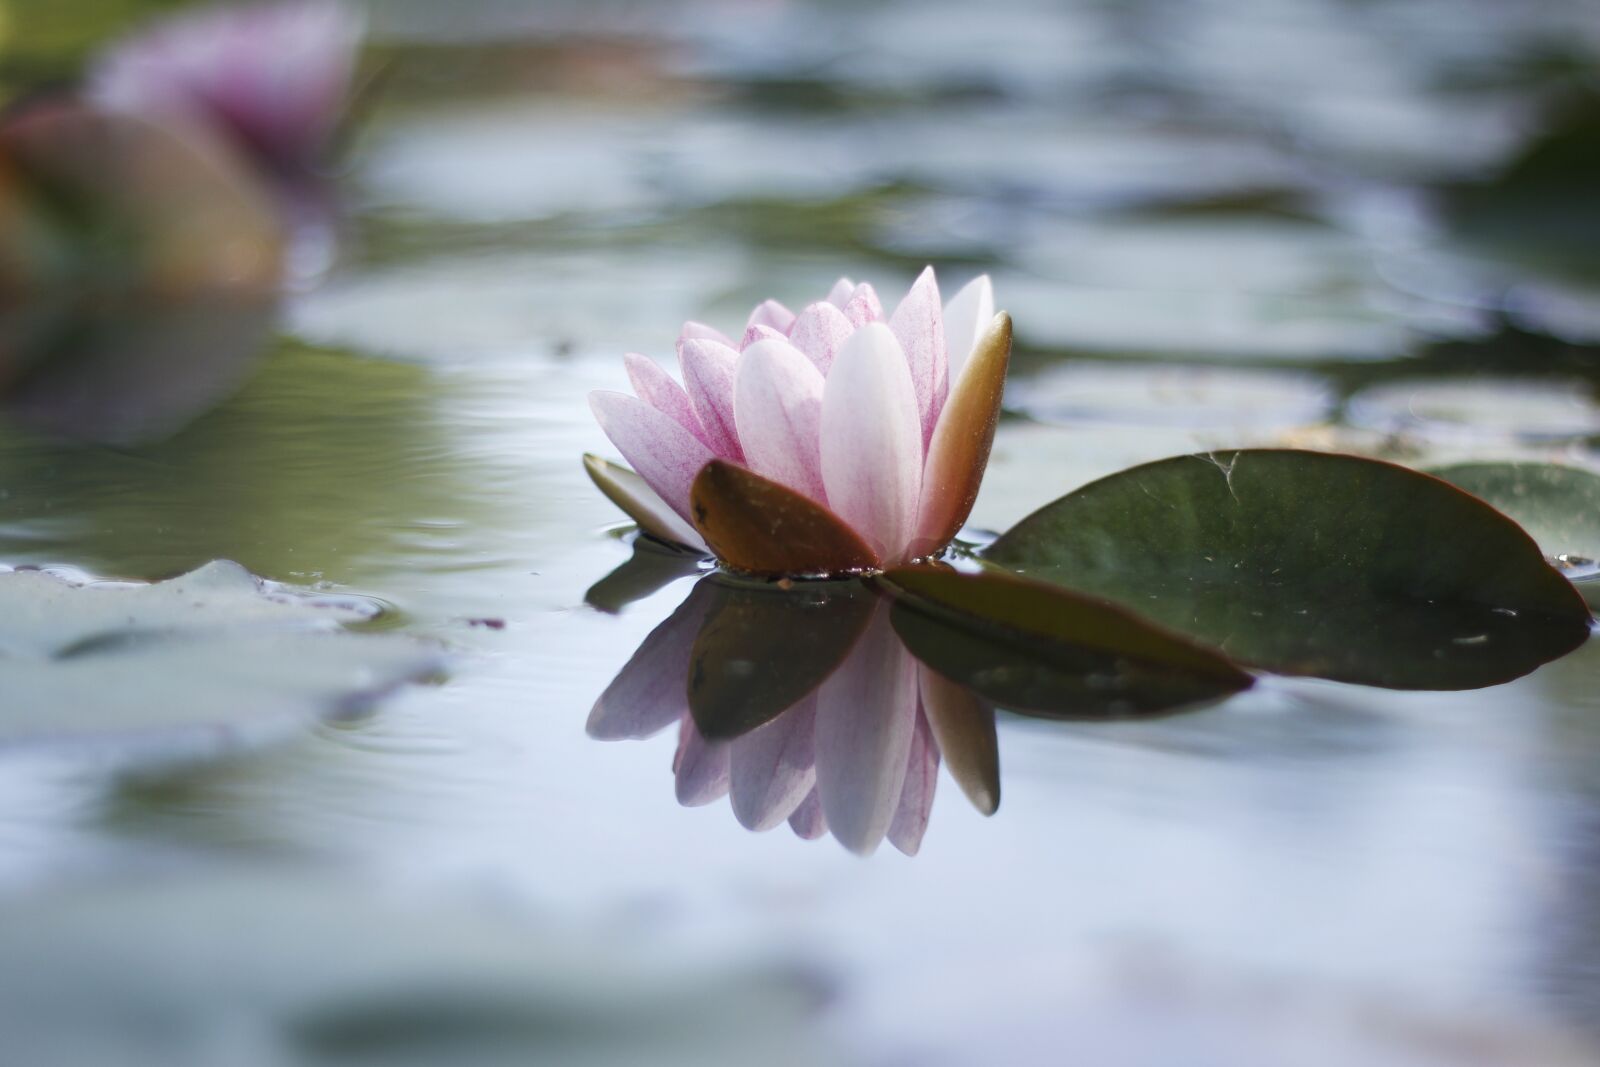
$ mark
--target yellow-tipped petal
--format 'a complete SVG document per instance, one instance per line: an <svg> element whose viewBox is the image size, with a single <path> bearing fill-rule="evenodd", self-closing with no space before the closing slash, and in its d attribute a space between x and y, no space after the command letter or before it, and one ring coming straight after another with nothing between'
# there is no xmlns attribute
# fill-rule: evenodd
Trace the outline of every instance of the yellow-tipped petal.
<svg viewBox="0 0 1600 1067"><path fill-rule="evenodd" d="M973 508L993 443L1012 346L1012 324L1008 313L1001 311L977 343L953 387L933 433L925 463L917 530L910 553L913 558L939 551L956 535Z"/></svg>

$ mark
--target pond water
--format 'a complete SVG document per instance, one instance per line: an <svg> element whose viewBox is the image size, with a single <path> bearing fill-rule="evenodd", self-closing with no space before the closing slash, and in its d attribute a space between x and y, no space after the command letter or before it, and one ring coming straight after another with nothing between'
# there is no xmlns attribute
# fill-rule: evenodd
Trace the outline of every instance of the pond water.
<svg viewBox="0 0 1600 1067"><path fill-rule="evenodd" d="M824 993L797 1024L827 1063L1546 1064L1600 1062L1600 648L1592 644L1513 683L1466 693L1418 693L1276 678L1210 708L1156 720L1077 724L998 715L999 809L970 801L943 761L920 847L905 833L865 857L786 827L747 832L710 769L685 786L675 718L646 738L594 739L590 711L636 650L689 596L697 571L660 566L625 605L590 590L631 557L631 534L582 472L581 453L613 454L584 399L592 388L625 388L624 351L664 358L686 317L734 328L763 296L802 303L846 273L895 292L931 261L948 288L987 270L1019 340L1003 424L970 530L998 531L1067 490L1136 462L1211 447L1269 444L1344 448L1415 463L1521 456L1600 466L1595 278L1527 228L1519 245L1480 240L1446 210L1460 184L1494 177L1546 131L1568 59L1594 61L1600 33L1584 0L1499 3L1006 3L524 5L387 3L373 10L374 52L391 71L340 176L348 230L338 262L289 300L274 348L242 391L164 442L113 449L65 443L0 425L0 560L154 581L224 558L278 582L377 598L392 609L379 626L442 641L454 660L447 681L403 690L372 714L219 760L147 767L24 749L0 753L0 884L18 924L64 890L150 879L238 888L239 872L321 873L492 900L589 951L658 960L656 988L730 967L794 967ZM814 771L846 792L899 786L892 755ZM732 982L692 1009L741 1040L742 991ZM600 1032L632 1009L599 978L588 1004Z"/></svg>

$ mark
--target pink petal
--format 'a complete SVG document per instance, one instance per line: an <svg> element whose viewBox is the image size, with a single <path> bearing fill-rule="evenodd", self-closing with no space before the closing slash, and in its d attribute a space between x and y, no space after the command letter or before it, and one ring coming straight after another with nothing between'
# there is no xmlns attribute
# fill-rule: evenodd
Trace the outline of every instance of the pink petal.
<svg viewBox="0 0 1600 1067"><path fill-rule="evenodd" d="M716 456L742 463L744 459L736 431L733 409L734 382L739 353L729 346L713 340L691 339L680 342L678 350L680 367L691 405L704 431L705 442Z"/></svg>
<svg viewBox="0 0 1600 1067"><path fill-rule="evenodd" d="M905 650L890 625L888 611L880 607L851 655L817 691L816 756L817 791L827 822L835 837L848 849L865 855L873 851L885 836L893 820L905 782L917 718L917 664Z"/></svg>
<svg viewBox="0 0 1600 1067"><path fill-rule="evenodd" d="M625 366L631 384L637 396L652 407L673 419L703 441L704 433L684 388L653 360L641 354L629 353L625 357Z"/></svg>
<svg viewBox="0 0 1600 1067"><path fill-rule="evenodd" d="M596 391L589 395L591 409L604 432L647 484L680 516L689 522L689 490L695 477L704 466L716 457L705 444L676 421L635 397L616 392Z"/></svg>
<svg viewBox="0 0 1600 1067"><path fill-rule="evenodd" d="M829 508L851 525L887 563L900 562L914 532L922 474L922 438L914 386L898 343L888 327L873 322L859 329L842 348L826 381L821 414L821 466Z"/></svg>
<svg viewBox="0 0 1600 1067"><path fill-rule="evenodd" d="M764 340L787 340L786 335L771 327L763 324L758 324L748 327L740 342L739 348L741 352L756 342Z"/></svg>
<svg viewBox="0 0 1600 1067"><path fill-rule="evenodd" d="M738 821L750 830L765 832L791 816L815 786L814 748L815 698L813 694L769 722L731 741L730 792L731 805Z"/></svg>
<svg viewBox="0 0 1600 1067"><path fill-rule="evenodd" d="M939 754L926 719L919 710L912 742L906 777L895 814L888 832L889 841L900 851L909 857L917 854L931 814L938 774Z"/></svg>
<svg viewBox="0 0 1600 1067"><path fill-rule="evenodd" d="M808 357L825 377L829 372L838 351L856 328L837 306L828 302L819 302L807 306L799 315L789 335L790 342Z"/></svg>
<svg viewBox="0 0 1600 1067"><path fill-rule="evenodd" d="M826 299L828 303L842 309L848 302L856 287L855 283L847 277L841 277L833 285Z"/></svg>
<svg viewBox="0 0 1600 1067"><path fill-rule="evenodd" d="M795 321L795 314L781 303L771 299L764 301L753 310L746 324L746 329L759 325L769 326L786 336Z"/></svg>
<svg viewBox="0 0 1600 1067"><path fill-rule="evenodd" d="M864 282L857 286L850 298L842 308L846 317L854 326L859 327L867 323L880 321L883 317L883 309L875 291L869 283Z"/></svg>
<svg viewBox="0 0 1600 1067"><path fill-rule="evenodd" d="M749 469L822 503L828 502L823 484L820 442L825 381L821 373L798 349L782 339L756 342L742 355L737 374L734 403L737 430Z"/></svg>
<svg viewBox="0 0 1600 1067"><path fill-rule="evenodd" d="M981 275L972 280L950 299L943 310L943 321L948 361L948 381L956 382L977 341L989 327L995 315L992 283L988 275Z"/></svg>
<svg viewBox="0 0 1600 1067"><path fill-rule="evenodd" d="M890 318L889 325L905 354L916 391L924 448L931 435L948 392L948 366L939 292L933 268L927 267L917 278Z"/></svg>
<svg viewBox="0 0 1600 1067"><path fill-rule="evenodd" d="M796 835L805 840L815 840L827 833L827 826L817 790L814 786L789 818L789 824Z"/></svg>
<svg viewBox="0 0 1600 1067"><path fill-rule="evenodd" d="M732 347L735 342L724 333L714 327L695 321L691 320L684 323L680 332L679 345L688 340L712 340Z"/></svg>
<svg viewBox="0 0 1600 1067"><path fill-rule="evenodd" d="M585 728L589 736L599 740L642 739L689 715L687 685L693 647L715 597L697 594L698 588L671 615L651 632L593 706Z"/></svg>
<svg viewBox="0 0 1600 1067"><path fill-rule="evenodd" d="M712 802L727 794L730 787L730 747L727 741L707 741L699 732L690 716L685 716L681 726L679 747L674 759L675 793L678 802L685 807L701 806Z"/></svg>

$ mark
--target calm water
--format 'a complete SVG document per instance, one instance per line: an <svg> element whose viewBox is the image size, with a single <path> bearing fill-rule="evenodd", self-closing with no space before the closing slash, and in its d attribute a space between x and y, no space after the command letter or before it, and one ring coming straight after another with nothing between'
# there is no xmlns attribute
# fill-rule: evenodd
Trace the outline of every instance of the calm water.
<svg viewBox="0 0 1600 1067"><path fill-rule="evenodd" d="M276 580L368 593L394 605L398 625L456 648L459 668L445 685L408 690L373 717L223 764L156 776L15 755L0 778L0 881L19 910L55 887L171 870L197 878L261 862L506 897L550 927L616 932L688 966L729 959L798 961L831 991L817 1023L826 1041L869 1063L1580 1063L1600 1060L1600 656L1592 645L1513 684L1472 693L1403 693L1276 678L1220 706L1159 721L1093 725L999 717L1000 810L983 817L944 771L917 856L743 830L724 800L686 808L674 796L675 728L643 740L596 742L584 732L592 704L649 633L689 594L688 575L612 615L585 605L585 592L630 556L615 513L582 474L581 452L613 453L587 412L588 390L623 387L622 352L669 353L684 317L732 326L763 295L801 303L845 272L894 292L931 260L949 286L985 269L1017 322L1020 366L973 527L998 530L1092 476L1197 447L1266 443L1350 448L1404 460L1527 455L1593 463L1600 293L1554 249L1475 242L1440 209L1455 183L1492 175L1539 133L1567 51L1593 60L1600 37L1586 3L1001 4L524 7L485 3L458 26L427 3L382 5L373 29L395 71L343 177L352 228L341 262L288 306L282 339L245 391L165 443L119 450L63 445L0 426L0 558L135 578L165 578L221 556Z"/></svg>

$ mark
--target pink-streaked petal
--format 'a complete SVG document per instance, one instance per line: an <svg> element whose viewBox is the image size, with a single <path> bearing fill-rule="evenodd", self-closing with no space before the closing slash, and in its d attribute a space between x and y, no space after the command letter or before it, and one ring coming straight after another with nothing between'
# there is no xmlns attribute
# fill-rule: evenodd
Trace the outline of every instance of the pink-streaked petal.
<svg viewBox="0 0 1600 1067"><path fill-rule="evenodd" d="M688 716L687 684L691 661L691 651L715 597L692 593L671 615L651 632L593 706L585 728L589 736L599 740L643 739Z"/></svg>
<svg viewBox="0 0 1600 1067"><path fill-rule="evenodd" d="M841 277L832 286L826 299L829 304L841 309L846 305L856 289L856 285L849 277Z"/></svg>
<svg viewBox="0 0 1600 1067"><path fill-rule="evenodd" d="M785 340L760 341L748 348L741 358L736 381L734 406L737 430L749 469L826 505L822 474L820 444L822 409L826 381L810 360Z"/></svg>
<svg viewBox="0 0 1600 1067"><path fill-rule="evenodd" d="M981 275L972 280L952 297L943 309L943 324L948 360L948 379L952 384L957 381L978 340L989 327L995 315L993 288L989 275Z"/></svg>
<svg viewBox="0 0 1600 1067"><path fill-rule="evenodd" d="M793 814L815 785L814 748L815 698L814 693L771 721L731 741L730 772L730 799L735 816L742 825L753 831L763 831L773 828Z"/></svg>
<svg viewBox="0 0 1600 1067"><path fill-rule="evenodd" d="M868 283L863 282L856 287L850 298L843 307L843 312L852 325L858 328L868 323L883 320L883 307L873 287Z"/></svg>
<svg viewBox="0 0 1600 1067"><path fill-rule="evenodd" d="M680 346L686 340L708 340L715 341L730 347L734 347L734 341L723 332L713 327L690 319L684 323L681 329L678 341Z"/></svg>
<svg viewBox="0 0 1600 1067"><path fill-rule="evenodd" d="M738 439L733 410L734 383L739 353L728 345L705 339L691 339L680 343L678 353L685 386L693 409L704 431L705 443L717 457L744 463L744 456Z"/></svg>
<svg viewBox="0 0 1600 1067"><path fill-rule="evenodd" d="M896 811L888 832L889 841L906 856L916 856L930 818L938 776L939 754L926 719L919 710L908 762L908 769Z"/></svg>
<svg viewBox="0 0 1600 1067"><path fill-rule="evenodd" d="M637 472L673 511L692 524L689 505L690 488L699 470L716 457L704 443L673 419L635 397L616 392L596 391L589 395L591 409L604 432Z"/></svg>
<svg viewBox="0 0 1600 1067"><path fill-rule="evenodd" d="M839 350L856 328L838 307L828 301L810 304L800 312L789 335L790 342L810 359L824 376L828 374Z"/></svg>
<svg viewBox="0 0 1600 1067"><path fill-rule="evenodd" d="M767 326L786 336L795 321L796 314L777 300L765 300L753 310L746 324L746 330L753 326L762 325Z"/></svg>
<svg viewBox="0 0 1600 1067"><path fill-rule="evenodd" d="M770 326L763 324L756 324L747 328L741 340L739 347L741 352L748 348L754 343L765 340L774 340L787 341L787 336Z"/></svg>
<svg viewBox="0 0 1600 1067"><path fill-rule="evenodd" d="M679 746L674 759L675 793L678 802L685 807L701 806L715 801L728 793L730 786L730 744L725 741L707 741L699 732L690 716L685 716L681 725Z"/></svg>
<svg viewBox="0 0 1600 1067"><path fill-rule="evenodd" d="M817 789L826 820L835 837L849 850L865 855L873 852L889 830L904 786L917 718L917 663L905 651L890 624L888 611L880 605L849 658L818 690L815 734Z"/></svg>
<svg viewBox="0 0 1600 1067"><path fill-rule="evenodd" d="M637 353L628 353L624 358L627 375L636 395L647 404L670 417L703 441L704 432L683 387L652 359Z"/></svg>
<svg viewBox="0 0 1600 1067"><path fill-rule="evenodd" d="M805 840L815 840L827 833L827 824L822 809L817 789L813 787L788 820L792 830L799 837Z"/></svg>
<svg viewBox="0 0 1600 1067"><path fill-rule="evenodd" d="M939 291L933 268L927 267L916 279L889 319L888 324L904 352L916 391L924 448L932 435L939 412L944 405L949 386L945 339Z"/></svg>
<svg viewBox="0 0 1600 1067"><path fill-rule="evenodd" d="M898 343L888 327L873 322L856 331L842 349L825 383L821 422L821 459L823 478L830 509L852 526L887 563L900 562L915 530L923 460L922 438L914 386Z"/></svg>

